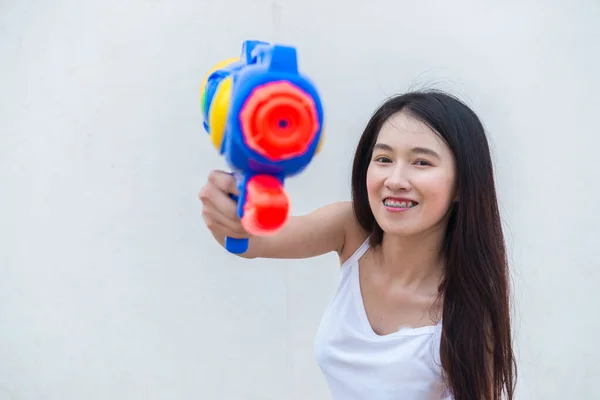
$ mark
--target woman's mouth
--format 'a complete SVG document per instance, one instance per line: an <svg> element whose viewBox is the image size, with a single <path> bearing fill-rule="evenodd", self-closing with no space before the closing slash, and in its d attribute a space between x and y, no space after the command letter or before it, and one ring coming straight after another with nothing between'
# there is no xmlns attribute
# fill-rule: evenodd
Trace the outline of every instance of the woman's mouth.
<svg viewBox="0 0 600 400"><path fill-rule="evenodd" d="M383 200L384 206L390 211L403 211L408 210L415 207L418 203L412 200L406 199L401 199L387 198Z"/></svg>

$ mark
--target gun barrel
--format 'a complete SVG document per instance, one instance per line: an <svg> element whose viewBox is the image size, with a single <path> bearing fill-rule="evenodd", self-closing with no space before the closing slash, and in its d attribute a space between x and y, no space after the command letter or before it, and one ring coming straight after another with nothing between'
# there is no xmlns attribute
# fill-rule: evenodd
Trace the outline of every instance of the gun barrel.
<svg viewBox="0 0 600 400"><path fill-rule="evenodd" d="M319 130L319 124L316 107L313 98L292 83L281 80L267 83L256 88L248 98L240 112L241 127L247 144L250 148L268 159L275 161L296 157L306 152L312 143Z"/></svg>

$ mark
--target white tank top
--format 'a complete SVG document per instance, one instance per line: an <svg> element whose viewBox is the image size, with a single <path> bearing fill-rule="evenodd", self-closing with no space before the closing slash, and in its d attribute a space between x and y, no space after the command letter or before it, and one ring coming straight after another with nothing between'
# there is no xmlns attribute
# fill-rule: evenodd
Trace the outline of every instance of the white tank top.
<svg viewBox="0 0 600 400"><path fill-rule="evenodd" d="M341 267L341 279L333 298L323 316L316 336L315 349L316 358L330 389L333 400L453 400L442 380L439 352L441 333L441 325L412 328L403 328L396 332L386 335L379 335L374 332L368 320L361 294L358 271L359 267L359 260L369 248L368 238Z"/></svg>

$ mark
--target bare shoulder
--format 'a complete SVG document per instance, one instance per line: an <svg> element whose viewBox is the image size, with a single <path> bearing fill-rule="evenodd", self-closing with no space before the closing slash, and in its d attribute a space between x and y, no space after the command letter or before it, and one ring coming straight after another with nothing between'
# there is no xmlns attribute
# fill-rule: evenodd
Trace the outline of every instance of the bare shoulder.
<svg viewBox="0 0 600 400"><path fill-rule="evenodd" d="M350 258L363 243L368 238L369 234L360 224L357 219L352 207L352 203L348 202L349 211L348 209L349 216L345 229L344 245L339 253L340 265Z"/></svg>

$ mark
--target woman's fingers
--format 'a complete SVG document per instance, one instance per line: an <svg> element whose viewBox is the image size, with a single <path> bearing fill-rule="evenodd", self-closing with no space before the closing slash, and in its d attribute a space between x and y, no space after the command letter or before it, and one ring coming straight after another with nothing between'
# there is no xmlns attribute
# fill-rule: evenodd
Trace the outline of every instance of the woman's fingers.
<svg viewBox="0 0 600 400"><path fill-rule="evenodd" d="M236 195L234 196L239 196L239 191L237 185L236 179L233 175L220 170L214 170L209 174L208 181L218 187L222 191L226 193Z"/></svg>
<svg viewBox="0 0 600 400"><path fill-rule="evenodd" d="M229 193L238 194L236 179L233 176L222 171L213 171L209 176L208 181L199 193L199 197L203 205L202 215L206 225L212 232L231 237L247 237L249 236L243 227L240 219L237 214L237 202L230 197Z"/></svg>

